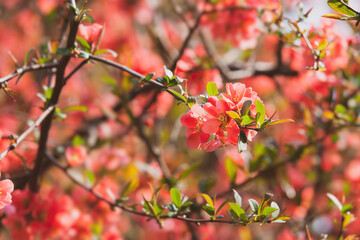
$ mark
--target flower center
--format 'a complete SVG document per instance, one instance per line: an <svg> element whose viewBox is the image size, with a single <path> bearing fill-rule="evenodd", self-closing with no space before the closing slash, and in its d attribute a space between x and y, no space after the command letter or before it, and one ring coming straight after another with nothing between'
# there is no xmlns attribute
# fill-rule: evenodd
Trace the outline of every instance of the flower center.
<svg viewBox="0 0 360 240"><path fill-rule="evenodd" d="M233 98L233 102L236 103L237 103L242 99L237 95L236 94Z"/></svg>

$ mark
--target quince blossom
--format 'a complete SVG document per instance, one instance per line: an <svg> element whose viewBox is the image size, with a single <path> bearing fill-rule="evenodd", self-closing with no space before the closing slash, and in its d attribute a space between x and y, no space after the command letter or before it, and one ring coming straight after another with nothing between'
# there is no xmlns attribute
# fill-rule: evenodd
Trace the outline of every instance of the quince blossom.
<svg viewBox="0 0 360 240"><path fill-rule="evenodd" d="M14 185L12 181L8 179L7 179L0 181L0 209L4 208L7 204L8 205L12 203L12 197L10 193L12 193L14 189Z"/></svg>
<svg viewBox="0 0 360 240"><path fill-rule="evenodd" d="M220 147L227 146L228 144L237 145L240 132L240 127L236 121L228 116L227 112L232 111L239 112L243 106L245 102L250 100L251 104L249 108L250 115L255 118L256 114L255 100L261 101L256 92L249 87L247 88L243 83L236 83L234 84L227 84L226 87L227 93L220 94L220 97L214 96L210 96L207 103L202 106L198 104L193 105L188 113L181 117L181 122L183 126L187 128L186 132L187 140L187 145L192 149L199 149L209 151L213 151ZM257 133L255 130L241 128L250 142ZM209 142L210 135L214 136Z"/></svg>

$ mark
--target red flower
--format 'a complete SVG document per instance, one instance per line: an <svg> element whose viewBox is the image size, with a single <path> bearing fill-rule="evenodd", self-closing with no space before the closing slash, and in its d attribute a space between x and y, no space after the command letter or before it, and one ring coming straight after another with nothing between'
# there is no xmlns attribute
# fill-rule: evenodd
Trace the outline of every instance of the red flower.
<svg viewBox="0 0 360 240"><path fill-rule="evenodd" d="M84 39L89 43L97 43L99 37L103 29L103 26L99 24L95 23L90 25L86 25L80 24L79 26L79 30L78 32L80 37Z"/></svg>
<svg viewBox="0 0 360 240"><path fill-rule="evenodd" d="M14 185L12 181L8 179L7 179L0 181L0 209L4 208L7 204L8 205L12 203L12 197L10 193L13 192L14 188Z"/></svg>
<svg viewBox="0 0 360 240"><path fill-rule="evenodd" d="M70 166L74 167L82 164L86 161L87 157L87 155L86 148L83 146L78 146L76 147L68 147L65 152L65 155L66 159Z"/></svg>
<svg viewBox="0 0 360 240"><path fill-rule="evenodd" d="M209 134L205 133L201 130L201 127L206 120L206 114L204 110L200 105L196 104L194 104L189 112L181 117L180 121L184 127L188 128L186 131L186 136L188 137L186 142L188 147L192 149L197 149L200 147L201 143L203 143L207 142L209 138Z"/></svg>

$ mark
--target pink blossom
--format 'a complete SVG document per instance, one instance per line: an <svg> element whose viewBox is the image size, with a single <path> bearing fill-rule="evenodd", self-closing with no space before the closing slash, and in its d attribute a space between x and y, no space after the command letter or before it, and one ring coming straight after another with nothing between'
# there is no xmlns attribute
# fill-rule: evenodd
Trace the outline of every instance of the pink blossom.
<svg viewBox="0 0 360 240"><path fill-rule="evenodd" d="M201 130L201 127L205 120L206 120L205 116L206 114L204 110L200 105L196 104L194 104L191 108L189 112L181 117L180 121L184 127L188 128L186 131L186 136L188 137L186 142L188 147L192 149L196 149L200 147L201 143L205 143L209 138L209 134L205 133Z"/></svg>
<svg viewBox="0 0 360 240"><path fill-rule="evenodd" d="M226 112L231 110L229 106L226 101L222 99L218 99L218 98L214 96L210 96L207 103L204 104L204 110L212 116L213 118L205 122L202 127L202 131L209 134L215 133L222 129L224 130L227 126L228 120L229 122L229 118L226 113Z"/></svg>
<svg viewBox="0 0 360 240"><path fill-rule="evenodd" d="M66 159L70 166L74 167L82 164L86 161L87 157L87 155L86 148L83 146L77 146L75 147L68 147L65 152L65 155Z"/></svg>
<svg viewBox="0 0 360 240"><path fill-rule="evenodd" d="M8 205L12 203L12 197L10 193L12 193L14 189L14 185L12 181L8 179L7 179L0 181L0 209L4 208L7 204Z"/></svg>
<svg viewBox="0 0 360 240"><path fill-rule="evenodd" d="M80 24L78 34L79 32L79 36L86 40L89 43L95 43L97 42L103 28L103 26L97 23L93 23L95 24L88 25Z"/></svg>

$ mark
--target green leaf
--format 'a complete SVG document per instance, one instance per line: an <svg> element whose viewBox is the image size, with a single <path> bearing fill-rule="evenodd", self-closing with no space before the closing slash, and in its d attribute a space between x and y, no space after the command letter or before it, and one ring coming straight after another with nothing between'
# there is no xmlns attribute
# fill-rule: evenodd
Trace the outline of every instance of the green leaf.
<svg viewBox="0 0 360 240"><path fill-rule="evenodd" d="M88 112L88 108L86 106L80 105L73 105L75 106L70 106L64 109L63 112L77 111L84 112Z"/></svg>
<svg viewBox="0 0 360 240"><path fill-rule="evenodd" d="M205 194L201 194L201 195L207 203L209 206L214 207L214 204L212 200L208 195L204 193Z"/></svg>
<svg viewBox="0 0 360 240"><path fill-rule="evenodd" d="M117 84L116 80L107 76L104 76L102 80L109 85L114 87L118 85Z"/></svg>
<svg viewBox="0 0 360 240"><path fill-rule="evenodd" d="M278 220L289 220L293 218L291 217L286 215L283 215L279 216L275 219Z"/></svg>
<svg viewBox="0 0 360 240"><path fill-rule="evenodd" d="M242 207L235 203L229 203L230 208L235 212L238 217L241 217L241 215L245 215L245 211L241 208Z"/></svg>
<svg viewBox="0 0 360 240"><path fill-rule="evenodd" d="M262 212L262 215L268 216L272 214L273 213L279 209L272 207L265 207Z"/></svg>
<svg viewBox="0 0 360 240"><path fill-rule="evenodd" d="M343 206L341 210L341 213L344 214L347 212L352 210L353 209L353 205L351 204L347 204Z"/></svg>
<svg viewBox="0 0 360 240"><path fill-rule="evenodd" d="M234 189L233 190L234 194L234 198L237 205L238 204L241 208L242 204L242 199L238 192Z"/></svg>
<svg viewBox="0 0 360 240"><path fill-rule="evenodd" d="M22 77L25 73L26 72L22 72L18 77L15 83L16 85Z"/></svg>
<svg viewBox="0 0 360 240"><path fill-rule="evenodd" d="M227 157L225 160L225 166L226 172L228 176L229 177L232 184L235 183L236 174L237 170L237 166L230 157Z"/></svg>
<svg viewBox="0 0 360 240"><path fill-rule="evenodd" d="M80 54L79 52L78 56L80 58L88 59L90 55L89 53L84 51L80 50Z"/></svg>
<svg viewBox="0 0 360 240"><path fill-rule="evenodd" d="M79 135L75 135L72 141L72 145L75 147L77 146L81 146L85 144L85 140L80 136Z"/></svg>
<svg viewBox="0 0 360 240"><path fill-rule="evenodd" d="M200 166L200 162L196 162L194 163L180 174L179 179L180 180L184 179L185 178L193 171L198 167Z"/></svg>
<svg viewBox="0 0 360 240"><path fill-rule="evenodd" d="M85 173L88 180L93 184L95 183L95 176L93 172L87 169L86 171L85 169Z"/></svg>
<svg viewBox="0 0 360 240"><path fill-rule="evenodd" d="M340 211L342 210L343 206L339 200L332 194L330 193L328 193L326 194L329 199L337 206Z"/></svg>
<svg viewBox="0 0 360 240"><path fill-rule="evenodd" d="M71 52L71 50L66 48L57 48L56 50L56 54L65 55L69 55Z"/></svg>
<svg viewBox="0 0 360 240"><path fill-rule="evenodd" d="M252 101L250 100L246 100L248 101L245 101L242 107L240 112L241 114L241 116L248 115L249 110L251 105L252 105Z"/></svg>
<svg viewBox="0 0 360 240"><path fill-rule="evenodd" d="M28 64L28 59L30 55L35 49L33 48L29 50L26 54L24 60L24 66L27 66Z"/></svg>
<svg viewBox="0 0 360 240"><path fill-rule="evenodd" d="M184 96L177 92L171 89L168 89L166 90L174 96L176 96L177 100L181 101L185 103L187 102L186 98Z"/></svg>
<svg viewBox="0 0 360 240"><path fill-rule="evenodd" d="M263 198L261 202L258 210L258 214L261 215L261 213L264 207L269 201L273 196L273 194L269 193L265 193Z"/></svg>
<svg viewBox="0 0 360 240"><path fill-rule="evenodd" d="M147 74L145 78L141 79L141 80L146 82L150 82L155 74L156 73L150 73L148 74Z"/></svg>
<svg viewBox="0 0 360 240"><path fill-rule="evenodd" d="M136 190L136 189L139 185L139 179L137 178L133 178L130 182L129 181L123 190L122 189L121 197L125 197L132 193L132 192Z"/></svg>
<svg viewBox="0 0 360 240"><path fill-rule="evenodd" d="M232 199L230 198L229 198L223 202L216 211L215 215L216 213L217 215L220 211L226 204L227 203Z"/></svg>
<svg viewBox="0 0 360 240"><path fill-rule="evenodd" d="M205 205L201 207L211 216L212 217L213 217L215 213L215 209L212 207L208 205Z"/></svg>
<svg viewBox="0 0 360 240"><path fill-rule="evenodd" d="M248 199L249 203L251 208L254 213L258 213L259 206L257 201L253 199Z"/></svg>
<svg viewBox="0 0 360 240"><path fill-rule="evenodd" d="M118 54L114 51L110 49L99 49L101 50L97 50L94 54L94 55L98 55L104 53L109 53L115 58L116 58Z"/></svg>
<svg viewBox="0 0 360 240"><path fill-rule="evenodd" d="M180 209L181 207L181 196L179 190L175 188L171 188L170 193L172 201L177 208Z"/></svg>
<svg viewBox="0 0 360 240"><path fill-rule="evenodd" d="M247 115L243 115L241 118L241 123L245 126L253 122L254 120L251 116Z"/></svg>
<svg viewBox="0 0 360 240"><path fill-rule="evenodd" d="M347 111L346 107L340 104L337 104L335 107L335 112L338 114L346 114L347 112Z"/></svg>
<svg viewBox="0 0 360 240"><path fill-rule="evenodd" d="M340 13L350 16L357 16L358 12L357 12L347 5L343 3L339 0L328 0L328 5L334 10Z"/></svg>
<svg viewBox="0 0 360 240"><path fill-rule="evenodd" d="M238 149L239 153L240 153L246 150L247 148L247 138L245 132L241 130L238 138Z"/></svg>
<svg viewBox="0 0 360 240"><path fill-rule="evenodd" d="M218 90L216 84L212 82L208 82L206 87L208 95L211 96L217 96L218 94Z"/></svg>
<svg viewBox="0 0 360 240"><path fill-rule="evenodd" d="M322 15L322 17L327 18L335 19L340 20L344 20L346 19L346 15L338 14L324 14L326 15Z"/></svg>
<svg viewBox="0 0 360 240"><path fill-rule="evenodd" d="M278 216L280 212L280 208L276 202L272 202L270 206L273 208L277 209L277 211L275 211L272 213L272 217L274 220L277 216L278 218Z"/></svg>
<svg viewBox="0 0 360 240"><path fill-rule="evenodd" d="M290 119L282 119L278 120L273 120L265 126L270 126L279 124L289 122L295 122L294 120Z"/></svg>
<svg viewBox="0 0 360 240"><path fill-rule="evenodd" d="M235 120L236 122L241 123L241 119L239 115L234 111L227 111L226 114L231 118Z"/></svg>
<svg viewBox="0 0 360 240"><path fill-rule="evenodd" d="M165 76L166 76L170 79L174 78L172 77L174 76L172 71L168 69L167 68L164 64L164 68Z"/></svg>
<svg viewBox="0 0 360 240"><path fill-rule="evenodd" d="M257 119L258 127L259 127L264 123L266 112L265 113L265 108L264 104L260 101L256 99L255 101L256 111L258 113L260 113L258 120Z"/></svg>
<svg viewBox="0 0 360 240"><path fill-rule="evenodd" d="M91 50L91 48L89 44L86 40L81 37L77 36L76 39L80 44L86 52L90 52Z"/></svg>
<svg viewBox="0 0 360 240"><path fill-rule="evenodd" d="M62 112L61 111L58 107L57 109L56 107L54 115L55 117L59 117L60 119L65 120L67 116L68 115Z"/></svg>

